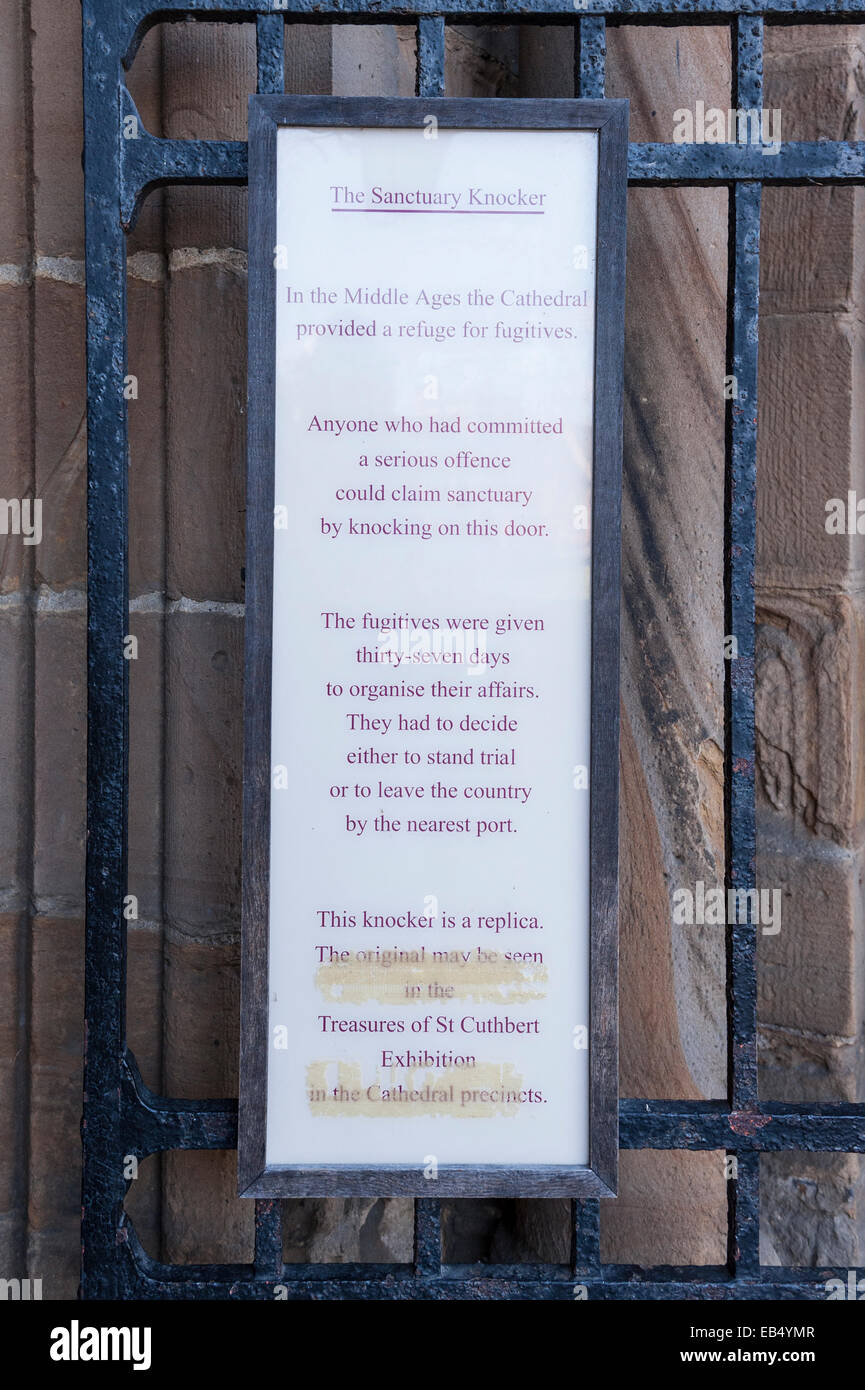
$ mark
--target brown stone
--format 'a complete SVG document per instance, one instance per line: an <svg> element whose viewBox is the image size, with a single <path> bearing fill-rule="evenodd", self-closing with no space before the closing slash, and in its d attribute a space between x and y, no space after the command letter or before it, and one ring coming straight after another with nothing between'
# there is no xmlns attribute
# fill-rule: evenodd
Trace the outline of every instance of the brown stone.
<svg viewBox="0 0 865 1390"><path fill-rule="evenodd" d="M28 890L27 827L30 801L32 718L32 705L28 679L32 660L32 641L29 618L21 604L0 609L0 765L4 768L0 784L0 888L10 900L25 901Z"/></svg>
<svg viewBox="0 0 865 1390"><path fill-rule="evenodd" d="M0 480L0 492L4 500L34 498L33 475L33 451L31 421L31 381L20 382L22 363L28 362L31 300L29 287L3 283L0 287L0 394L4 403L4 454ZM27 587L31 581L38 547L24 544L24 534L13 535L5 507L0 515L4 531L0 536L0 594ZM31 509L31 527L36 518Z"/></svg>
<svg viewBox="0 0 865 1390"><path fill-rule="evenodd" d="M855 339L847 319L826 314L785 314L760 318L760 393L758 409L758 499L759 515L757 560L761 585L799 589L840 583L853 564L860 565L865 557L865 537L827 533L827 501L841 498L846 508L848 489L856 489L862 462L854 447L853 387L855 374ZM814 410L815 365L819 364L821 376L820 409Z"/></svg>
<svg viewBox="0 0 865 1390"><path fill-rule="evenodd" d="M28 1120L25 1110L27 1070L27 1038L21 1003L23 980L22 960L23 954L22 921L17 914L5 913L0 916L0 1107L3 1141L0 1145L0 1265L9 1277L26 1277L24 1262L26 1247L26 1143Z"/></svg>
<svg viewBox="0 0 865 1390"><path fill-rule="evenodd" d="M620 968L620 1094L634 1097L695 1099L700 1094L688 1069L677 1024L670 902L668 888L658 868L662 856L657 826L627 716L622 712L621 781Z"/></svg>
<svg viewBox="0 0 865 1390"><path fill-rule="evenodd" d="M287 1201L283 1203L283 1258L287 1263L306 1262L336 1263L343 1262L383 1262L410 1263L413 1258L413 1202L409 1199L389 1199L360 1198L347 1199Z"/></svg>
<svg viewBox="0 0 865 1390"><path fill-rule="evenodd" d="M865 559L862 537L827 536L825 502L862 486L863 427L860 408L863 368L857 347L863 290L861 188L765 188L761 240L760 402L758 476L758 581L798 589L841 582L849 568L862 569ZM860 93L864 58L858 27L770 26L766 34L765 103L780 110L784 140L858 139L862 130ZM815 409L814 391L818 368L820 381L819 408Z"/></svg>
<svg viewBox="0 0 865 1390"><path fill-rule="evenodd" d="M173 931L166 942L163 979L164 1037L164 1081L167 1094L180 1097L219 1097L236 1095L239 1027L239 948L182 941ZM236 1153L232 1152L167 1153L163 1158L162 1231L164 1258L179 1262L242 1262L252 1259L254 1203L237 1197Z"/></svg>
<svg viewBox="0 0 865 1390"><path fill-rule="evenodd" d="M164 25L162 111L164 136L185 139L222 138L244 140L247 128L247 98L255 89L255 32L253 24L172 24ZM246 190L236 187L192 188L182 187L168 189L165 197L167 246L172 247L227 247L246 248Z"/></svg>
<svg viewBox="0 0 865 1390"><path fill-rule="evenodd" d="M85 507L86 453L84 330L84 288L79 284L70 284L41 276L35 283L35 340L36 495L42 499L43 540L35 549L36 582L58 587L85 584L86 573Z"/></svg>
<svg viewBox="0 0 865 1390"><path fill-rule="evenodd" d="M575 94L575 40L576 30L552 25L524 25L519 27L519 84L521 96L572 98Z"/></svg>
<svg viewBox="0 0 865 1390"><path fill-rule="evenodd" d="M861 307L862 293L861 189L765 189L762 235L758 462L757 823L757 884L783 890L781 928L776 936L758 935L761 1095L783 1101L860 1100L863 1074L862 987L862 619L859 576L865 556L862 537L826 533L826 502L863 489ZM766 1264L856 1263L861 1255L863 1190L860 1160L850 1155L768 1155L761 1160L761 1256ZM768 27L764 100L781 111L783 139L856 139L861 132L862 52L858 28Z"/></svg>
<svg viewBox="0 0 865 1390"><path fill-rule="evenodd" d="M36 896L68 911L81 911L83 903L84 863L86 684L85 651L86 637L85 616L82 604L77 610L39 613L36 619L36 662L34 863L34 891Z"/></svg>
<svg viewBox="0 0 865 1390"><path fill-rule="evenodd" d="M159 923L129 921L127 937L127 1041L146 1086L157 1094L163 1092L162 1063L163 1046L162 1011L163 976L163 932Z"/></svg>
<svg viewBox="0 0 865 1390"><path fill-rule="evenodd" d="M163 1229L163 1258L171 1263L251 1263L254 1251L254 1201L237 1197L237 1168L235 1152L212 1151L208 1152L179 1151L164 1154L162 1211Z"/></svg>
<svg viewBox="0 0 865 1390"><path fill-rule="evenodd" d="M164 343L165 332L164 313L166 288L164 278L147 281L130 274L127 291L129 322L127 373L136 378L137 398L128 400L129 454L129 590L132 599L139 594L162 591L165 583L166 511L165 439L166 383ZM152 255L144 266L148 273L165 277L164 257Z"/></svg>
<svg viewBox="0 0 865 1390"><path fill-rule="evenodd" d="M769 1154L761 1158L761 1185L764 1196L764 1214L761 1226L761 1260L765 1265L857 1267L865 1258L865 1240L860 1215L865 1194L862 1158L856 1154L797 1153Z"/></svg>
<svg viewBox="0 0 865 1390"><path fill-rule="evenodd" d="M723 882L724 864L721 763L723 750L723 626L722 549L714 540L723 533L724 196L716 190L633 190L631 198L624 438L622 675L624 700L664 859L657 865L669 891L703 882ZM672 954L679 1032L688 1067L701 1094L722 1095L726 1084L724 954L721 936L672 926ZM693 254L682 258L681 245L691 244Z"/></svg>
<svg viewBox="0 0 865 1390"><path fill-rule="evenodd" d="M620 1180L617 1200L601 1202L601 1257L605 1262L647 1265L666 1264L691 1265L726 1263L726 1195L725 1154L721 1151L702 1152L627 1150L620 1153Z"/></svg>
<svg viewBox="0 0 865 1390"><path fill-rule="evenodd" d="M36 242L40 256L84 258L84 218L82 157L83 139L81 56L81 12L77 5L57 4L55 0L32 0L28 10L30 37L34 170L33 193L35 205Z"/></svg>
<svg viewBox="0 0 865 1390"><path fill-rule="evenodd" d="M611 26L607 28L606 97L628 97L630 104L630 140L672 143L677 122L675 113L681 109L694 110L695 99L703 100L706 108L715 106L727 111L731 89L731 61L730 30L727 25L662 27L641 25L637 28Z"/></svg>
<svg viewBox="0 0 865 1390"><path fill-rule="evenodd" d="M330 94L332 90L332 26L299 24L293 23L285 27L285 89L287 93Z"/></svg>
<svg viewBox="0 0 865 1390"><path fill-rule="evenodd" d="M759 1033L760 1093L763 1100L787 1103L808 1102L861 1101L863 1097L862 1077L865 1072L865 1047L862 1037L845 1038L835 1034L812 1032L779 1024L761 1024Z"/></svg>
<svg viewBox="0 0 865 1390"><path fill-rule="evenodd" d="M138 642L138 658L129 661L130 740L128 816L128 892L137 897L139 919L158 920L162 914L163 836L164 716L164 618L160 612L132 612L128 629Z"/></svg>
<svg viewBox="0 0 865 1390"><path fill-rule="evenodd" d="M81 1181L79 1131L82 1107L83 1009L83 923L73 918L35 917L32 923L32 989L30 1065L30 1149L28 1273L35 1278L44 1278L44 1298L70 1298L75 1296L79 1272L80 1185Z"/></svg>
<svg viewBox="0 0 865 1390"><path fill-rule="evenodd" d="M164 1039L163 1046L163 1079L165 1094L183 1098L220 1098L236 1096L239 1036L239 944L221 945L188 940L172 929L167 934L164 951L163 976Z"/></svg>
<svg viewBox="0 0 865 1390"><path fill-rule="evenodd" d="M240 918L240 881L243 619L225 613L175 611L166 619L166 670L167 694L165 814L165 918L180 931L195 936L236 939Z"/></svg>
<svg viewBox="0 0 865 1390"><path fill-rule="evenodd" d="M764 101L766 106L781 108L782 138L786 141L847 140L859 138L857 130L861 122L860 102L865 58L860 27L856 25L815 26L809 25L767 25L764 58Z"/></svg>
<svg viewBox="0 0 865 1390"><path fill-rule="evenodd" d="M625 1094L665 1097L723 1096L726 1090L725 961L723 934L672 924L672 893L676 888L723 881L723 591L722 586L723 474L727 204L722 190L634 189L629 195L623 526L623 690L621 883L622 979L622 1089ZM641 1263L724 1261L727 1195L719 1155L623 1152L618 1200L602 1204L602 1257ZM700 100L725 107L729 94L730 52L727 28L608 30L607 95L631 99L631 139L672 141L676 111Z"/></svg>
<svg viewBox="0 0 865 1390"><path fill-rule="evenodd" d="M162 1078L163 1021L162 1017L163 935L159 924L138 925L130 921L127 938L127 1041L145 1084L157 1094L163 1093ZM138 1164L137 1175L131 1182L124 1205L134 1225L137 1236L152 1258L160 1259L163 1156L157 1153Z"/></svg>
<svg viewBox="0 0 865 1390"><path fill-rule="evenodd" d="M518 79L516 70L519 50L519 38L515 26L466 26L450 27L446 33L445 72L445 90L448 97L480 97L513 96L518 94Z"/></svg>
<svg viewBox="0 0 865 1390"><path fill-rule="evenodd" d="M161 1153L149 1156L138 1165L137 1176L130 1181L124 1202L124 1209L144 1250L151 1258L159 1260L161 1255L162 1229L162 1205L164 1157Z"/></svg>
<svg viewBox="0 0 865 1390"><path fill-rule="evenodd" d="M845 314L854 307L853 255L862 206L862 190L857 187L789 187L768 185L763 189L761 227L760 319L776 315ZM786 327L789 335L804 325L796 317ZM813 378L804 386L807 393L813 391ZM790 236L795 235L795 246L791 253Z"/></svg>
<svg viewBox="0 0 865 1390"><path fill-rule="evenodd" d="M346 26L334 26L332 30L332 91L334 95L388 95L411 96L415 95L414 48L415 34L413 26L373 25L364 27L361 43Z"/></svg>
<svg viewBox="0 0 865 1390"><path fill-rule="evenodd" d="M757 792L759 804L785 817L791 831L807 830L851 849L861 843L865 803L865 718L862 695L865 655L865 623L860 600L841 594L788 595L771 590L762 597L758 611L755 718L757 757Z"/></svg>
<svg viewBox="0 0 865 1390"><path fill-rule="evenodd" d="M757 860L757 886L781 891L780 929L775 933L757 932L761 1021L810 1034L828 1034L852 1040L862 1027L862 1003L859 983L863 869L862 853L853 854L829 845L808 845L802 837L791 841L778 834L768 815L762 815Z"/></svg>
<svg viewBox="0 0 865 1390"><path fill-rule="evenodd" d="M562 1264L569 1263L572 1239L571 1203L557 1199L534 1200L520 1199L476 1199L471 1201L443 1201L441 1211L443 1262L447 1264L473 1264L484 1263L507 1264Z"/></svg>
<svg viewBox="0 0 865 1390"><path fill-rule="evenodd" d="M0 153L0 181L4 190L4 196L0 205L0 264L26 266L29 258L29 235L27 221L30 175L28 167L26 78L24 64L26 11L18 5L6 5L0 12L0 126L5 134Z"/></svg>
<svg viewBox="0 0 865 1390"><path fill-rule="evenodd" d="M169 334L167 583L169 596L238 602L243 598L245 490L246 308L247 276L237 257L210 264L180 264L174 257L168 293Z"/></svg>

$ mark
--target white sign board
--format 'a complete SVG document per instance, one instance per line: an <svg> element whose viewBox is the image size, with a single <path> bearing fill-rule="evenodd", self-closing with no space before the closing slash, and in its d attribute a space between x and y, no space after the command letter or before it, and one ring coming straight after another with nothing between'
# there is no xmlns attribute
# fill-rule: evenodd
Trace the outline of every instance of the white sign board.
<svg viewBox="0 0 865 1390"><path fill-rule="evenodd" d="M579 1169L590 1164L590 792L592 688L592 539L596 348L599 135L596 129L470 129L429 122L414 128L280 124L275 149L273 549L265 1163L269 1169L388 1168L414 1172L434 1187L439 1171L490 1167Z"/></svg>

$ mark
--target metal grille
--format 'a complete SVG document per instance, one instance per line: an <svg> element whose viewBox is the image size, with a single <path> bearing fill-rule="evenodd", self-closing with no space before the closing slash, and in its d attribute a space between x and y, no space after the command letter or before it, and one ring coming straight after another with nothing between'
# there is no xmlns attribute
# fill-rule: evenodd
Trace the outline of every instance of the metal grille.
<svg viewBox="0 0 865 1390"><path fill-rule="evenodd" d="M596 98L604 96L606 22L729 22L734 36L733 107L761 109L764 17L779 22L860 20L865 0L593 0L578 14L567 0L404 0L224 0L83 0L86 152L89 622L88 627L88 821L82 1294L86 1298L184 1299L197 1298L271 1299L279 1283L289 1299L571 1299L575 1282L586 1286L589 1299L822 1298L827 1278L845 1271L759 1266L759 1154L789 1150L865 1152L865 1104L760 1104L757 1093L755 931L748 923L728 929L728 1101L621 1101L620 1146L629 1149L721 1150L737 1158L738 1178L728 1183L728 1261L722 1266L638 1268L601 1263L598 1201L574 1202L570 1264L467 1267L442 1265L440 1202L416 1200L414 1260L409 1264L283 1264L280 1203L257 1201L253 1265L167 1266L147 1257L124 1210L123 1158L181 1149L232 1149L236 1141L236 1102L171 1100L147 1092L125 1040L126 938L125 924L128 737L127 593L126 232L146 191L166 183L244 183L248 164L244 142L159 140L140 128L139 139L122 139L123 118L136 112L123 77L145 30L157 22L188 18L256 22L258 92L282 92L284 25L291 22L417 24L417 94L432 98L444 94L445 24L546 22L571 27L575 37L575 94ZM754 574L759 242L762 183L835 184L865 181L865 142L786 142L770 160L740 137L741 144L630 144L628 181L635 185L725 185L730 197L727 371L737 378L738 398L727 406L725 561L726 630L738 636L739 659L725 663L727 887L749 887L754 873Z"/></svg>

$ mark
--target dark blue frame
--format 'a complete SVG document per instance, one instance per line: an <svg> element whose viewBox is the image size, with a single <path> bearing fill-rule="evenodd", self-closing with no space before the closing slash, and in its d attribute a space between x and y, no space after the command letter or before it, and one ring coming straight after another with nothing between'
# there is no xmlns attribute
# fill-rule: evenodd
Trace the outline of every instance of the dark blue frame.
<svg viewBox="0 0 865 1390"><path fill-rule="evenodd" d="M860 21L865 0L589 0L588 12L578 15L568 0L376 0L275 0L83 0L87 265L88 489L88 812L82 1296L88 1299L272 1299L279 1284L289 1299L572 1299L574 1283L585 1284L590 1299L823 1299L828 1277L846 1278L846 1270L764 1267L759 1264L759 1153L789 1150L865 1152L865 1104L761 1105L757 1092L754 927L746 924L729 929L728 1102L621 1101L620 1148L724 1150L738 1159L738 1180L728 1183L728 1262L723 1266L642 1269L601 1264L598 1201L574 1202L570 1264L462 1268L442 1266L439 1202L416 1200L414 1261L409 1264L283 1265L280 1202L256 1201L255 1263L241 1266L165 1266L147 1257L124 1210L124 1158L175 1149L231 1149L237 1145L236 1101L180 1101L154 1096L145 1089L125 1040L126 936L125 923L128 754L127 575L126 234L148 189L164 183L244 183L248 169L244 142L159 140L142 129L138 140L122 139L123 116L136 111L123 78L143 34L154 23L186 18L257 22L259 93L282 92L284 22L417 23L419 96L443 95L445 23L558 23L575 29L575 94L603 98L606 16L618 22L730 20L735 38L734 107L762 107L763 18L779 22ZM754 873L754 576L758 276L762 183L865 183L865 142L788 142L769 160L753 145L631 144L628 176L632 184L725 184L730 190L728 371L738 378L738 399L728 404L725 551L726 630L739 638L739 658L726 664L726 806L728 885L747 888Z"/></svg>

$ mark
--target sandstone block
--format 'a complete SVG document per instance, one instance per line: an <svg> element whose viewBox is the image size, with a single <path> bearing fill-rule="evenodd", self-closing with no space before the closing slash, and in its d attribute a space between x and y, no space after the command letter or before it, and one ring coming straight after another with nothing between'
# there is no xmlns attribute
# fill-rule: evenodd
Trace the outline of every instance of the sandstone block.
<svg viewBox="0 0 865 1390"><path fill-rule="evenodd" d="M84 876L84 824L86 805L85 771L86 755L86 634L84 605L72 610L40 612L36 620L35 801L34 891L37 897L61 904L66 911L80 911L83 904Z"/></svg>
<svg viewBox="0 0 865 1390"><path fill-rule="evenodd" d="M83 1009L83 923L73 918L37 917L33 921L31 1045L29 1228L28 1270L31 1276L45 1278L44 1298L74 1298L78 1282L80 1251L80 1146L79 1131L82 1109Z"/></svg>
<svg viewBox="0 0 865 1390"><path fill-rule="evenodd" d="M234 938L239 928L240 894L243 619L223 613L174 611L167 617L166 672L168 699L166 731L165 880L165 910L168 921L187 934Z"/></svg>
<svg viewBox="0 0 865 1390"><path fill-rule="evenodd" d="M245 492L246 308L247 278L242 260L236 256L206 264L173 262L168 293L169 334L168 365L167 585L170 596L239 602L243 596Z"/></svg>
<svg viewBox="0 0 865 1390"><path fill-rule="evenodd" d="M718 1151L700 1152L632 1150L621 1152L619 1194L615 1202L601 1203L601 1257L605 1262L638 1264L645 1266L661 1264L723 1264L726 1259L726 1196L725 1153Z"/></svg>

